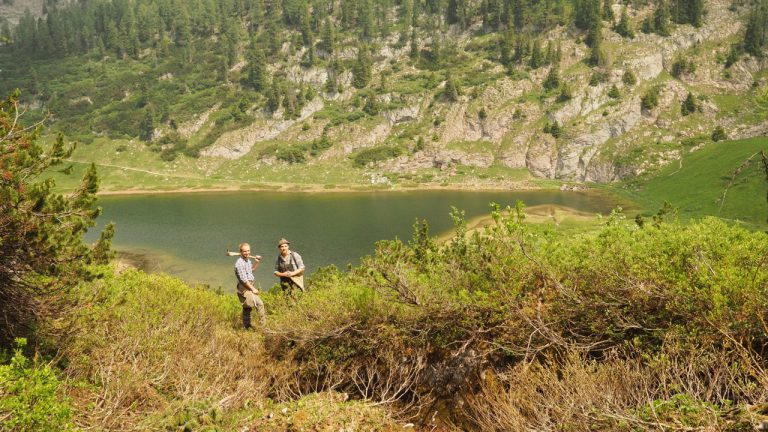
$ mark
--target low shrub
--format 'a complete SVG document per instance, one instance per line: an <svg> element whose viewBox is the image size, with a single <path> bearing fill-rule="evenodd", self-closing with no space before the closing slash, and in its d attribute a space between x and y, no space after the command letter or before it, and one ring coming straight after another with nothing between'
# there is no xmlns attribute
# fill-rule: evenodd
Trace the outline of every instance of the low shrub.
<svg viewBox="0 0 768 432"><path fill-rule="evenodd" d="M381 146L360 151L353 157L354 165L358 167L363 167L369 164L385 160L394 158L403 154L403 150L398 147Z"/></svg>
<svg viewBox="0 0 768 432"><path fill-rule="evenodd" d="M20 338L16 340L16 348L9 365L0 365L0 430L7 431L70 431L75 430L72 420L72 408L70 404L70 400L62 395L60 390L61 384L56 375L56 370L49 364L43 362L36 356L31 360L24 355L22 351L26 345L26 339Z"/></svg>

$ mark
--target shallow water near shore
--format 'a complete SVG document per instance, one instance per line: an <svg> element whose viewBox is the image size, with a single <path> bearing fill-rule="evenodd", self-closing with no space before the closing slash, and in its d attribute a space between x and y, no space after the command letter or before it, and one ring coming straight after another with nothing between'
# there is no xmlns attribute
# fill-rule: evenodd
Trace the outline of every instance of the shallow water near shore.
<svg viewBox="0 0 768 432"><path fill-rule="evenodd" d="M277 281L272 274L277 251L277 240L283 236L291 241L291 249L302 256L310 274L319 267L332 264L342 269L358 264L360 258L373 253L376 240L399 238L407 242L411 237L413 224L418 219L427 219L433 236L452 229L451 207L464 211L467 220L489 214L491 201L503 207L514 206L519 199L528 206L554 205L592 214L607 214L619 203L617 197L595 192L565 192L552 190L512 191L436 191L317 193L268 192L262 191L177 194L103 196L98 201L104 210L97 227L86 236L86 241L94 241L105 222L115 221L117 230L113 244L115 249L125 253L128 260L151 272L164 272L181 278L191 284L203 284L229 292L234 291L234 258L225 256L226 249L235 250L240 242L250 242L253 254L263 255L262 265L255 273L257 281L265 291Z"/></svg>

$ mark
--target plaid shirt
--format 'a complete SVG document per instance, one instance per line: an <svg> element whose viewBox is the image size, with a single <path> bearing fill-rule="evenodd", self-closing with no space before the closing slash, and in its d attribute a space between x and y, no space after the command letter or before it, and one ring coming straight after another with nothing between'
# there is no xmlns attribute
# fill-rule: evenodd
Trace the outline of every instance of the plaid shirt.
<svg viewBox="0 0 768 432"><path fill-rule="evenodd" d="M250 261L242 258L242 256L237 259L235 266L235 274L239 282L245 283L247 281L253 281L254 279L252 268L252 265Z"/></svg>

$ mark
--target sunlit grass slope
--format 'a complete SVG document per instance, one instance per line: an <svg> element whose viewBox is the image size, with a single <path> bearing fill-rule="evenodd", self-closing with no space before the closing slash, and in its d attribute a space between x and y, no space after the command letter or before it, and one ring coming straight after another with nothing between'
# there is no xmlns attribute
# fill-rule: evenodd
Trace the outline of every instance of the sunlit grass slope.
<svg viewBox="0 0 768 432"><path fill-rule="evenodd" d="M711 215L740 221L755 226L764 226L768 217L768 204L766 200L766 192L768 188L760 154L761 150L768 152L768 137L760 137L750 139L712 143L701 149L684 155L679 163L673 162L649 179L639 179L628 185L626 191L630 191L630 195L649 211L663 207L665 200L678 209L681 216L686 219L694 216Z"/></svg>

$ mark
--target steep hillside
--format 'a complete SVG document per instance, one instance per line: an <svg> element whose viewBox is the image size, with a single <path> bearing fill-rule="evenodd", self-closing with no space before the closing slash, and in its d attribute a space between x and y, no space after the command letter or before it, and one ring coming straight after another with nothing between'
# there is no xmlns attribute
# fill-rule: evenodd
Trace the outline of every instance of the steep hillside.
<svg viewBox="0 0 768 432"><path fill-rule="evenodd" d="M524 2L520 12L509 1L392 2L285 1L271 8L260 2L193 2L187 6L147 0L130 3L86 2L72 8L60 6L46 17L47 25L21 22L0 56L3 92L18 86L37 119L50 110L53 127L84 143L72 161L99 163L107 172L105 188L242 186L288 183L334 185L453 184L493 185L530 184L537 178L571 181L614 182L656 170L710 139L717 126L726 138L753 138L767 135L768 60L760 56L767 40L762 32L752 47L744 22L765 23L765 7L720 1L661 4L566 1L546 5ZM92 14L97 34L55 32L58 24L81 18L86 27Z"/></svg>

